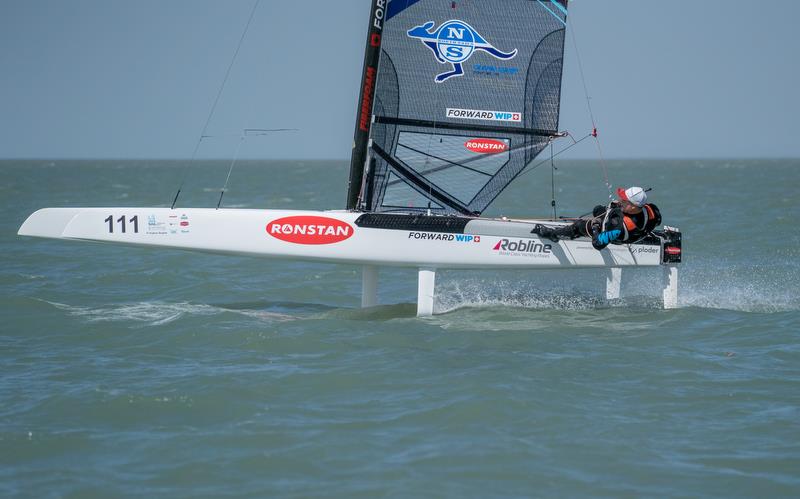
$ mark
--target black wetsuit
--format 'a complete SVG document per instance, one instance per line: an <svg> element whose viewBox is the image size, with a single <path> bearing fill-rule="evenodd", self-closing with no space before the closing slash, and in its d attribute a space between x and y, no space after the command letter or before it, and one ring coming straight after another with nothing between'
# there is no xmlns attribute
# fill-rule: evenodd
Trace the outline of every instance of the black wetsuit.
<svg viewBox="0 0 800 499"><path fill-rule="evenodd" d="M619 238L621 242L633 242L645 236L654 230L657 226L661 224L661 216L660 211L656 205L648 203L642 207L642 211L636 214L628 214L623 216L629 220L627 222L623 220L626 229L623 233L623 237Z"/></svg>
<svg viewBox="0 0 800 499"><path fill-rule="evenodd" d="M611 242L623 243L636 241L650 232L662 222L660 212L654 204L646 204L640 213L629 215L624 213L620 205L614 202L609 207L599 205L594 208L591 217L582 217L572 224L554 229L538 225L532 232L554 240L564 238L591 237L593 246L599 250L604 248Z"/></svg>

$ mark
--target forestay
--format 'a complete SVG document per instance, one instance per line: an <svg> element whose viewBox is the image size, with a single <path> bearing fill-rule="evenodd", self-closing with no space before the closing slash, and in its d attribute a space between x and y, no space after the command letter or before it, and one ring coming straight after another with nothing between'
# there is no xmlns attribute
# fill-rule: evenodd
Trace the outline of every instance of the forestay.
<svg viewBox="0 0 800 499"><path fill-rule="evenodd" d="M362 210L384 212L428 212L443 214L479 215L518 174L545 148L558 130L561 81L566 21L566 0L416 0L393 0L388 4L382 36L382 47L374 100L370 150L358 207Z"/></svg>

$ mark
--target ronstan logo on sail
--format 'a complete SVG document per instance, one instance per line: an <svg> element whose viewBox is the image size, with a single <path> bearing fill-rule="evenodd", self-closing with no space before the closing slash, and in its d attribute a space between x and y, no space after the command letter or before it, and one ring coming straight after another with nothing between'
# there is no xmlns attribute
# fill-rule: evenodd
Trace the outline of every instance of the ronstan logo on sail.
<svg viewBox="0 0 800 499"><path fill-rule="evenodd" d="M508 148L508 145L504 142L500 140L480 138L478 139L471 139L465 142L464 147L472 152L484 154L493 154L505 152Z"/></svg>
<svg viewBox="0 0 800 499"><path fill-rule="evenodd" d="M299 244L317 245L338 243L351 237L354 231L353 227L345 222L332 218L317 216L292 216L282 218L269 222L266 227L267 234L283 241Z"/></svg>

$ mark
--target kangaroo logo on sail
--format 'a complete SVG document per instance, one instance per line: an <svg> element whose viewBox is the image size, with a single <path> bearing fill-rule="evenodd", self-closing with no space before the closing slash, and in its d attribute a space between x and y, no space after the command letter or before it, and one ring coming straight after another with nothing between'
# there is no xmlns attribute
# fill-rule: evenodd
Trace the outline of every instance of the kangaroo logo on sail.
<svg viewBox="0 0 800 499"><path fill-rule="evenodd" d="M290 243L311 245L330 244L341 242L351 237L354 232L353 227L347 223L337 219L318 216L290 216L271 221L266 226L266 232L273 237Z"/></svg>
<svg viewBox="0 0 800 499"><path fill-rule="evenodd" d="M418 39L433 52L438 62L442 64L450 63L453 67L452 71L439 74L435 78L435 82L441 83L450 78L464 75L462 64L466 61L477 51L481 50L500 60L511 60L517 55L517 48L509 52L501 51L492 45L467 23L459 20L449 20L442 24L438 29L434 29L435 22L431 21L413 28L407 32L407 36Z"/></svg>

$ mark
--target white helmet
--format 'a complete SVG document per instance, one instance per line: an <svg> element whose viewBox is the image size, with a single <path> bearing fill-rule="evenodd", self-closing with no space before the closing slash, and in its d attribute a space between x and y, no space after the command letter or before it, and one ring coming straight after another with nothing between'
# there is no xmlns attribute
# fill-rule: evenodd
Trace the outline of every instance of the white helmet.
<svg viewBox="0 0 800 499"><path fill-rule="evenodd" d="M630 187L626 189L620 188L617 189L617 193L620 199L627 201L638 207L644 206L647 200L647 196L645 190L640 187Z"/></svg>

